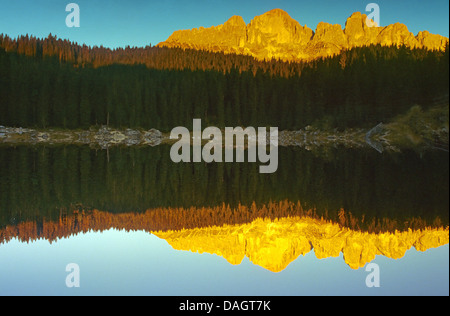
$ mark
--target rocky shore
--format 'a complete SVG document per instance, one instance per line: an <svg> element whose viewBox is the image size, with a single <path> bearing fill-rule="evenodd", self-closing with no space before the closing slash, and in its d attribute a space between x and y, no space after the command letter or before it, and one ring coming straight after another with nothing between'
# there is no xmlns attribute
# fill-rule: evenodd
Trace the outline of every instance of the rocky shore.
<svg viewBox="0 0 450 316"><path fill-rule="evenodd" d="M176 140L170 140L169 134L165 134L156 129L152 129L145 131L133 129L118 130L104 126L87 130L59 130L55 129L41 130L18 127L8 127L0 126L0 143L11 144L77 144L88 145L105 149L109 147L118 145L131 146L141 145L156 146L162 143L172 143ZM361 130L352 130L344 132L324 132L308 126L306 128L296 131L279 131L278 142L278 146L296 146L311 150L317 147L325 146L336 145L354 148L365 147L368 145L365 139L365 131Z"/></svg>
<svg viewBox="0 0 450 316"><path fill-rule="evenodd" d="M18 127L8 127L0 126L0 143L17 144L38 144L42 143L47 144L87 144L93 146L98 146L102 148L106 148L117 145L121 145L130 146L139 145L158 146L163 140L163 134L159 131L155 129L144 131L131 129L119 130L103 126L99 128L91 128L88 130L58 130L54 129L40 130Z"/></svg>
<svg viewBox="0 0 450 316"><path fill-rule="evenodd" d="M156 146L162 144L173 144L176 140L170 139L170 133L163 133L156 129L145 130L129 129L120 130L104 126L91 128L87 130L67 130L51 129L41 130L18 127L5 127L0 125L0 143L12 145L19 144L33 145L38 144L73 144L88 145L92 147L104 149L114 146ZM391 137L394 132L392 127L381 123L370 129L351 129L343 131L325 131L309 126L297 131L278 131L278 146L294 146L303 148L307 150L313 150L330 147L359 148L371 148L381 153L385 151L398 151L405 146L396 143L395 139L400 137ZM267 144L270 141L268 133ZM447 151L448 149L448 135L447 137Z"/></svg>
<svg viewBox="0 0 450 316"><path fill-rule="evenodd" d="M365 134L364 130L361 129L342 132L335 131L331 132L322 131L309 126L308 126L303 129L295 131L283 131L279 132L279 139L278 141L280 146L298 146L310 150L314 149L315 147L330 146L342 146L350 148L355 148L366 147L367 145L364 138Z"/></svg>

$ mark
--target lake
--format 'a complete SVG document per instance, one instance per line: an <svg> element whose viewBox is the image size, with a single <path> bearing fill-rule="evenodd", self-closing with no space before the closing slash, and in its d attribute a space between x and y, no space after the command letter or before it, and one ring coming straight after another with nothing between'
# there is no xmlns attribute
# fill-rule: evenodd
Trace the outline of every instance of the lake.
<svg viewBox="0 0 450 316"><path fill-rule="evenodd" d="M0 146L0 295L309 295L449 295L449 251L448 247L449 199L448 195L449 155L442 151L380 153L370 148L356 149L325 147L310 151L296 147L279 147L278 170L272 174L260 174L258 163L173 163L170 158L170 146L143 147L114 147L104 150L78 145ZM74 271L65 269L72 262L78 267L79 287L68 287L67 278ZM380 286L370 286L372 277L378 278Z"/></svg>

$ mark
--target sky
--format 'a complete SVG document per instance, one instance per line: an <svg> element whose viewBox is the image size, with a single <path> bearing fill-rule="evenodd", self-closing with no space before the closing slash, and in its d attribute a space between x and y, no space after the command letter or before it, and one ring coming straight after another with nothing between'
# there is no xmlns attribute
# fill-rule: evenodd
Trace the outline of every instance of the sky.
<svg viewBox="0 0 450 316"><path fill-rule="evenodd" d="M14 38L26 34L44 38L51 34L70 41L91 46L102 46L112 48L131 46L143 47L150 44L155 45L165 40L176 30L215 26L222 24L233 15L240 15L247 24L256 16L275 8L283 9L302 25L306 25L314 30L319 22L337 23L344 27L346 19L354 12L371 13L365 11L368 4L374 1L380 7L380 25L384 26L398 22L405 24L414 35L423 30L449 37L449 0L363 0L316 0L312 1L296 0L198 0L120 0L0 0L0 32ZM66 27L66 17L71 13L66 11L66 6L73 1L80 7L80 27Z"/></svg>

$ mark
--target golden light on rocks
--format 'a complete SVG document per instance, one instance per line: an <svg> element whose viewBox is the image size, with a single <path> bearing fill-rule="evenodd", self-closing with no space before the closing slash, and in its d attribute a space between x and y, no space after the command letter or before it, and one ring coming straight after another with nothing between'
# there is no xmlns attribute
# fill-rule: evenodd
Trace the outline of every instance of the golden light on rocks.
<svg viewBox="0 0 450 316"><path fill-rule="evenodd" d="M267 219L257 219L247 224L210 227L161 232L153 233L157 236L165 240L175 249L203 253L215 254L224 258L230 263L234 265L240 264L244 257L248 257L251 262L273 272L280 272L296 259L313 251L318 259L337 257L342 253L346 264L354 270L363 267L378 255L394 259L402 258L408 250L413 247L420 251L448 244L449 240L449 228L430 228L418 230L399 231L382 233L371 233L351 230L333 222L305 217L288 217L273 220Z"/></svg>
<svg viewBox="0 0 450 316"><path fill-rule="evenodd" d="M399 23L384 26L367 26L366 21L367 15L355 12L347 20L343 29L340 24L319 23L315 31L291 18L288 13L280 9L275 9L254 18L247 26L241 16L234 16L222 25L206 28L202 27L190 30L175 31L166 41L158 44L159 47L175 47L249 55L261 60L274 58L289 61L309 60L336 55L344 49L371 45L394 46L404 45L411 48L424 48L430 50L444 50L449 41L446 37L425 31L419 32L416 36L408 30L406 25Z"/></svg>

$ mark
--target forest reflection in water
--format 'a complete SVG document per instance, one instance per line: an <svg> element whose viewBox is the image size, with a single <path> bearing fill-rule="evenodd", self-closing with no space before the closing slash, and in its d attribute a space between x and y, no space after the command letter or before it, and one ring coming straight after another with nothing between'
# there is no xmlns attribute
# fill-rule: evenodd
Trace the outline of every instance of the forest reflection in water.
<svg viewBox="0 0 450 316"><path fill-rule="evenodd" d="M422 250L448 243L448 153L427 152L420 156L413 152L382 155L370 150L344 150L331 148L321 153L314 153L294 148L279 148L279 170L273 174L259 174L257 165L249 163L185 163L175 164L170 159L168 146L133 148L116 148L96 151L82 146L31 147L18 146L0 148L0 164L8 168L0 168L0 242L4 243L16 237L23 241L44 238L50 242L82 232L118 229L147 231L167 240L174 248L219 253L231 263L238 264L244 256L252 258L271 271L279 271L299 255L307 253L313 248L319 257L336 256L344 252L346 263L353 268L360 268L378 253L392 258L401 257L411 247ZM252 244L258 245L252 253Z"/></svg>

